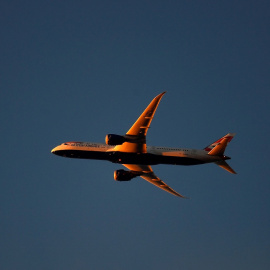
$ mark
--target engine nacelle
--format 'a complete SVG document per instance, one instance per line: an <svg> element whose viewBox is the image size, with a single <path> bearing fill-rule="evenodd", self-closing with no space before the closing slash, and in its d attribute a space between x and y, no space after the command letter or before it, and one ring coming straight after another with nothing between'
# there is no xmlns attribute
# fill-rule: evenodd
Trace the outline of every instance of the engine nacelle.
<svg viewBox="0 0 270 270"><path fill-rule="evenodd" d="M119 145L123 144L126 140L124 136L113 134L107 134L105 138L105 143L108 145Z"/></svg>
<svg viewBox="0 0 270 270"><path fill-rule="evenodd" d="M120 170L118 170L114 171L114 179L117 181L129 181L133 178L139 175L137 175L137 174L131 171L127 171L122 169Z"/></svg>

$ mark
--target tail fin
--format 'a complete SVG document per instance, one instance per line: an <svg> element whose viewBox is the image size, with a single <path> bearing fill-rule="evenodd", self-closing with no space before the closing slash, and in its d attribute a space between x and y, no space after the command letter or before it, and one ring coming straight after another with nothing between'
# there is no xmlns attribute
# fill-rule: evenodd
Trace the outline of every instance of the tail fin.
<svg viewBox="0 0 270 270"><path fill-rule="evenodd" d="M223 155L228 143L232 140L235 135L235 133L228 133L228 134L218 140L205 148L203 149L208 152L208 155L221 156L223 156ZM236 174L236 172L227 164L225 160L221 160L214 163L218 164L217 165L231 173ZM224 158L225 159L231 159L228 157L224 156Z"/></svg>
<svg viewBox="0 0 270 270"><path fill-rule="evenodd" d="M228 133L228 134L218 140L205 148L203 149L208 152L209 155L214 155L219 156L223 155L228 143L232 140L235 135L235 133Z"/></svg>

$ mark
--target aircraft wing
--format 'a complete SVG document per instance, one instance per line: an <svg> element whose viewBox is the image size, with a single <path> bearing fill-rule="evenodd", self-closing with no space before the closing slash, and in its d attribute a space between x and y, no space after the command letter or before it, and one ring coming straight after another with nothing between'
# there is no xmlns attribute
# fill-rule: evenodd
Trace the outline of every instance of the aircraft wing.
<svg viewBox="0 0 270 270"><path fill-rule="evenodd" d="M166 92L163 92L154 98L144 111L133 125L128 131L126 134L127 135L131 135L140 136L138 135L146 136L148 130L150 126L152 120L154 116L156 110L162 97Z"/></svg>
<svg viewBox="0 0 270 270"><path fill-rule="evenodd" d="M135 171L141 173L140 176L142 178L160 188L176 196L178 196L182 198L188 198L178 193L171 188L165 183L155 175L151 167L152 166L146 165L128 164L121 164L130 170Z"/></svg>
<svg viewBox="0 0 270 270"><path fill-rule="evenodd" d="M125 142L121 145L117 145L114 149L115 151L119 151L133 153L145 153L147 152L146 147L146 136L152 120L162 97L166 92L163 92L154 98L140 116L128 131L126 134L127 137L133 138L134 141L130 142Z"/></svg>

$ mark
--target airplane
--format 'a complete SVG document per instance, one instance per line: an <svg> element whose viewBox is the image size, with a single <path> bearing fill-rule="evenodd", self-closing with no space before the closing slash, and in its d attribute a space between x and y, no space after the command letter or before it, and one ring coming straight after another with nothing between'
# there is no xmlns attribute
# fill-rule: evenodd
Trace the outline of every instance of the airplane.
<svg viewBox="0 0 270 270"><path fill-rule="evenodd" d="M66 142L52 149L51 152L56 155L71 158L105 160L125 166L128 170L121 169L114 171L114 179L117 181L129 181L138 176L160 188L176 196L183 198L187 198L174 190L156 176L150 165L164 164L181 165L193 165L209 163L214 163L231 173L236 175L236 172L230 167L226 161L232 158L224 155L225 150L228 144L234 137L236 133L229 133L213 143L202 149L171 148L167 147L148 146L146 143L146 135L161 99L166 92L163 92L155 97L128 131L125 135L107 134L105 138L105 143L81 142L76 141Z"/></svg>

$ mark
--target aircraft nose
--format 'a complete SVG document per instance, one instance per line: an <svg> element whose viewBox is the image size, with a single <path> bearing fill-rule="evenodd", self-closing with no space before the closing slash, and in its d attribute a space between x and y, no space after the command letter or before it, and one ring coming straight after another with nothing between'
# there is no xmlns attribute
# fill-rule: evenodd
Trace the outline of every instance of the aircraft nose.
<svg viewBox="0 0 270 270"><path fill-rule="evenodd" d="M52 149L51 152L51 153L55 154L56 148L56 147Z"/></svg>

